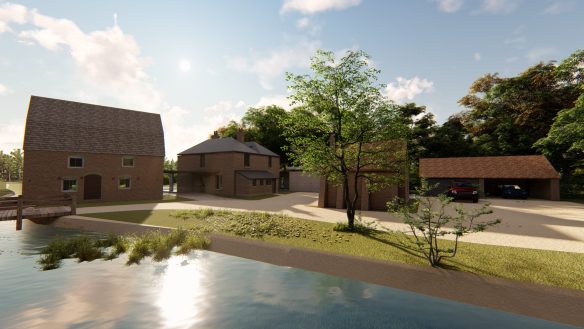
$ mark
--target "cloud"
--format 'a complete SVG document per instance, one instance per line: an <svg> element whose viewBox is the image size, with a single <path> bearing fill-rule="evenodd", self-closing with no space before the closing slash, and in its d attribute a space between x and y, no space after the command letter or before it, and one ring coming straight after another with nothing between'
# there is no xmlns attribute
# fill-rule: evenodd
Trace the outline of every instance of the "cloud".
<svg viewBox="0 0 584 329"><path fill-rule="evenodd" d="M283 108L287 110L291 109L290 101L287 97L286 95L271 95L269 96L265 96L261 97L259 101L253 106L256 107L262 107L272 105L276 105Z"/></svg>
<svg viewBox="0 0 584 329"><path fill-rule="evenodd" d="M284 72L292 68L304 68L309 66L310 62L310 58L320 46L320 42L316 41L306 42L308 41L302 41L291 47L285 47L272 51L267 54L259 54L255 53L247 57L237 57L227 58L227 65L229 68L239 72L251 73L257 75L262 87L269 90L273 89L272 82L276 77L283 77Z"/></svg>
<svg viewBox="0 0 584 329"><path fill-rule="evenodd" d="M176 153L206 138L210 124L214 123L215 117L201 117L193 124L188 124L195 120L187 120L194 113L178 106L169 104L157 87L154 80L146 72L152 61L147 57L142 55L138 44L132 36L123 32L116 22L111 27L87 33L83 31L71 20L43 15L37 11L24 8L25 23L32 25L17 34L21 40L41 47L53 52L62 53L71 58L77 71L73 79L79 79L78 90L72 90L69 99L79 101L151 112L160 113L165 130L166 153L168 157L176 157ZM0 125L0 139L3 147L21 147L24 128L22 124L4 124ZM0 9L0 21L6 22L2 13L7 10L4 5ZM23 23L23 21L11 20L15 23Z"/></svg>
<svg viewBox="0 0 584 329"><path fill-rule="evenodd" d="M22 149L23 144L24 128L24 124L21 122L13 121L7 122L9 123L0 122L0 139L1 143L0 146L0 150L6 153L16 148Z"/></svg>
<svg viewBox="0 0 584 329"><path fill-rule="evenodd" d="M243 115L249 106L245 102L241 100L238 101L222 100L204 109L204 112L206 112L207 121L209 125L212 129L215 129L225 125L231 120L238 121L243 117Z"/></svg>
<svg viewBox="0 0 584 329"><path fill-rule="evenodd" d="M300 19L299 19L296 24L297 28L302 29L304 29L310 26L310 20L308 17L304 17Z"/></svg>
<svg viewBox="0 0 584 329"><path fill-rule="evenodd" d="M11 89L2 84L0 84L0 96L3 95L4 95L14 92Z"/></svg>
<svg viewBox="0 0 584 329"><path fill-rule="evenodd" d="M296 11L306 15L310 15L325 11L332 10L341 10L356 6L360 4L362 0L284 0L283 4L280 11L280 14L284 14L288 12Z"/></svg>
<svg viewBox="0 0 584 329"><path fill-rule="evenodd" d="M557 1L547 6L543 13L549 15L558 15L567 12L571 10L575 7L575 3L572 1L567 2L563 1Z"/></svg>
<svg viewBox="0 0 584 329"><path fill-rule="evenodd" d="M473 55L474 60L476 61L480 61L481 59L481 54L477 52L476 51Z"/></svg>
<svg viewBox="0 0 584 329"><path fill-rule="evenodd" d="M481 7L481 11L493 14L509 14L515 11L519 5L522 0L483 0Z"/></svg>
<svg viewBox="0 0 584 329"><path fill-rule="evenodd" d="M448 13L452 13L457 11L460 10L464 2L464 0L432 0L437 3L439 11Z"/></svg>
<svg viewBox="0 0 584 329"><path fill-rule="evenodd" d="M26 23L27 19L28 11L26 7L21 5L8 3L0 4L0 34L6 32L12 31L9 25L12 23L22 24Z"/></svg>
<svg viewBox="0 0 584 329"><path fill-rule="evenodd" d="M531 62L535 62L554 59L553 58L553 57L557 52L558 51L554 48L550 47L544 47L540 48L534 48L532 49L525 55L527 59Z"/></svg>
<svg viewBox="0 0 584 329"><path fill-rule="evenodd" d="M397 77L397 82L393 83L389 83L385 89L388 98L398 103L402 103L407 100L410 101L414 99L418 94L433 92L434 88L434 84L432 81L425 79L421 79L417 76L411 79L407 79L402 77Z"/></svg>

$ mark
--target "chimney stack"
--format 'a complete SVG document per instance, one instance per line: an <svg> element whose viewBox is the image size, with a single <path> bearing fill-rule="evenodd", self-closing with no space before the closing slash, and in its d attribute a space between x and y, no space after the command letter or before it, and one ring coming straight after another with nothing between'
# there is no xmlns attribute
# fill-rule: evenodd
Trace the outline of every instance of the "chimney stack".
<svg viewBox="0 0 584 329"><path fill-rule="evenodd" d="M245 134L243 129L241 128L239 128L237 132L236 137L237 141L244 143L245 141Z"/></svg>
<svg viewBox="0 0 584 329"><path fill-rule="evenodd" d="M214 131L212 135L211 134L210 139L218 139L220 137L218 133L218 131Z"/></svg>

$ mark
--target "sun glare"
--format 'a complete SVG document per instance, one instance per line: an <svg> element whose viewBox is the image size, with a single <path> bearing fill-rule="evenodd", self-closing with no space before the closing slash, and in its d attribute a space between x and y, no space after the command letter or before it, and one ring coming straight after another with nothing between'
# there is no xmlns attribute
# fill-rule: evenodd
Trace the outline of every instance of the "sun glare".
<svg viewBox="0 0 584 329"><path fill-rule="evenodd" d="M184 72L187 72L191 70L191 64L188 60L184 59L183 59L179 61L179 69Z"/></svg>
<svg viewBox="0 0 584 329"><path fill-rule="evenodd" d="M202 267L198 260L189 259L183 256L176 256L169 259L167 268L161 283L161 289L157 304L160 309L160 314L164 321L164 328L189 328L203 319L202 314L203 303L206 292L201 281L205 279Z"/></svg>

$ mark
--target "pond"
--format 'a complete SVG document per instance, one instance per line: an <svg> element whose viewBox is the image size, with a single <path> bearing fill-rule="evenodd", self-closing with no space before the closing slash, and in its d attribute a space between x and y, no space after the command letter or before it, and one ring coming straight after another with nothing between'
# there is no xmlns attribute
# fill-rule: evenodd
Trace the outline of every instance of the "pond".
<svg viewBox="0 0 584 329"><path fill-rule="evenodd" d="M0 328L274 328L530 328L574 328L555 323L431 297L371 284L292 268L282 267L206 251L197 251L187 256L175 257L160 263L146 261L138 266L125 266L125 257L112 261L96 261L78 264L73 260L66 260L60 269L41 272L36 262L36 252L56 235L74 235L78 232L32 224L25 221L24 231L14 231L14 222L0 222Z"/></svg>

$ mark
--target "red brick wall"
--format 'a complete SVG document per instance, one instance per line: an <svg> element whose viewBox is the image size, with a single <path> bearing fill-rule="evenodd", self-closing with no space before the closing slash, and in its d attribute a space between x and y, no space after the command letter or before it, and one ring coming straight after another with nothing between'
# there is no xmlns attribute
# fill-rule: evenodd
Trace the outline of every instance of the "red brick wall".
<svg viewBox="0 0 584 329"><path fill-rule="evenodd" d="M101 176L101 201L134 200L154 200L162 198L163 171L163 157L149 156L138 156L126 155L134 157L134 167L122 167L122 155L42 151L24 150L23 196L27 198L35 198L68 194L76 195L78 200L83 200L84 182L83 177L89 174L97 174ZM78 186L77 192L61 193L62 177L69 177L76 178ZM68 156L82 156L84 160L84 168L68 168ZM118 176L131 176L131 188L126 190L118 189Z"/></svg>
<svg viewBox="0 0 584 329"><path fill-rule="evenodd" d="M244 167L244 153L234 152L225 152L221 153L209 153L205 154L205 168L200 168L200 155L180 155L178 158L177 169L180 171L195 171L194 173L186 174L179 174L178 183L178 193L199 192L199 190L191 177L203 176L205 187L203 192L217 195L226 196L265 194L272 193L271 185L260 188L251 186L251 181L244 182L240 180L244 177L239 177L235 175L235 170L263 170L271 172L275 177L279 177L280 162L278 157L272 157L272 167L268 166L268 156L250 154L250 167ZM216 175L223 175L223 188L219 190L216 189L215 178ZM237 191L234 189L237 185Z"/></svg>

